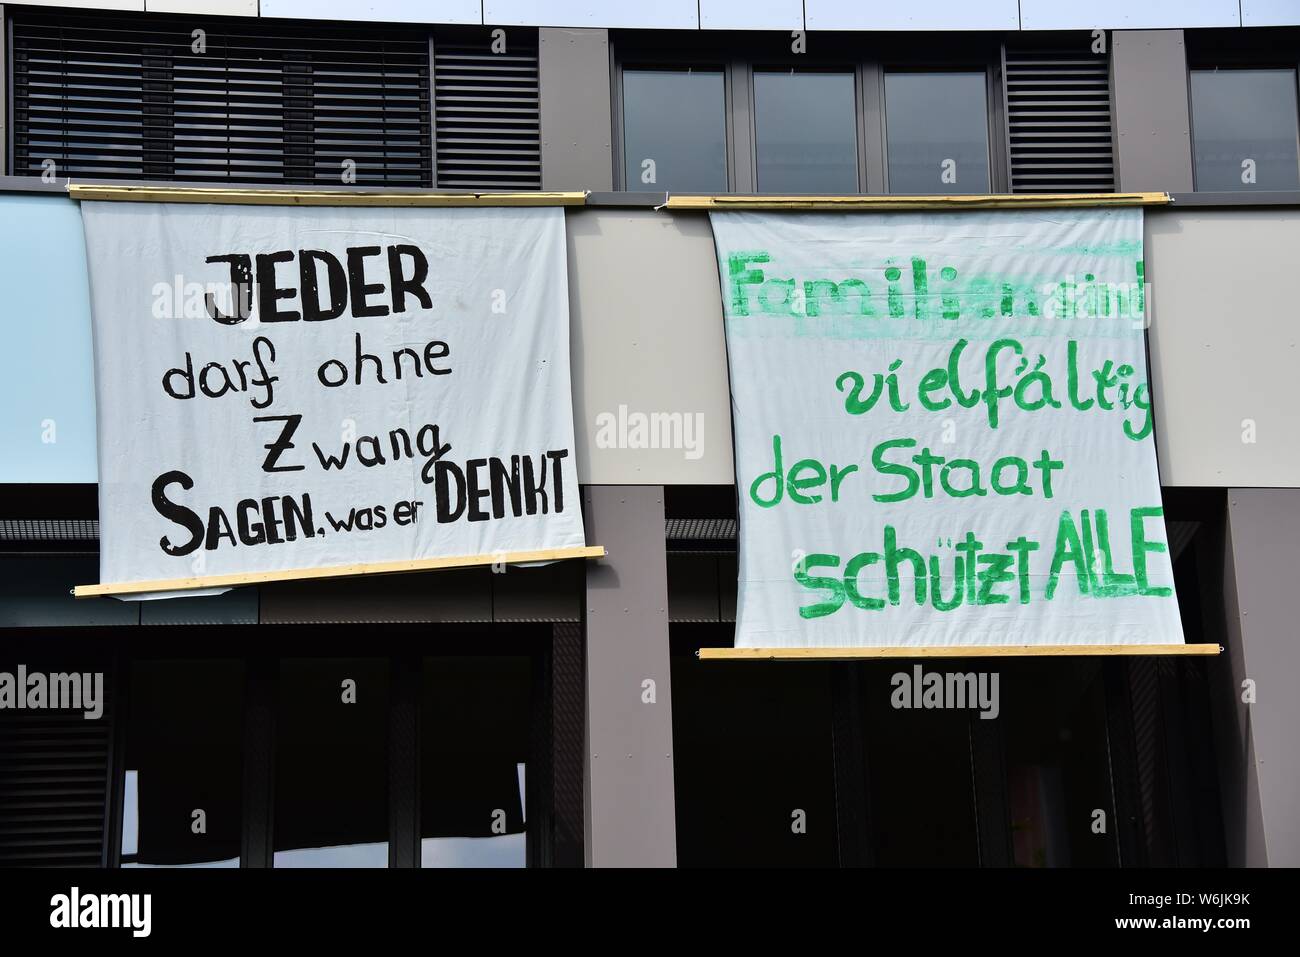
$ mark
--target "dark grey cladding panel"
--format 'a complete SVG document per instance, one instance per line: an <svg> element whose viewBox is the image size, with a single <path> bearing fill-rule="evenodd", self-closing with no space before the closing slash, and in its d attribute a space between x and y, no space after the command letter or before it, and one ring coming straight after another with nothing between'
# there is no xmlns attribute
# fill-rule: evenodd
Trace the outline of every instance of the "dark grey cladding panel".
<svg viewBox="0 0 1300 957"><path fill-rule="evenodd" d="M534 567L507 566L504 572L491 575L493 620L499 622L526 622L530 621L579 622L581 617L581 604L585 582L583 561L562 561Z"/></svg>
<svg viewBox="0 0 1300 957"><path fill-rule="evenodd" d="M261 624L273 624L392 622L490 622L492 618L492 573L489 567L426 572L271 583L261 586Z"/></svg>
<svg viewBox="0 0 1300 957"><path fill-rule="evenodd" d="M110 598L74 599L70 591L75 585L99 582L98 556L94 554L11 554L0 555L0 628L139 625L140 609L138 602L125 602Z"/></svg>
<svg viewBox="0 0 1300 957"><path fill-rule="evenodd" d="M735 622L737 615L738 589L738 558L736 554L719 557L720 618L725 622Z"/></svg>
<svg viewBox="0 0 1300 957"><path fill-rule="evenodd" d="M258 620L259 595L257 586L230 589L220 595L145 601L140 603L141 625L233 625L256 624Z"/></svg>
<svg viewBox="0 0 1300 957"><path fill-rule="evenodd" d="M0 627L13 628L81 626L243 624L256 624L258 612L258 593L256 588L234 589L221 595L144 601L109 598L74 599L69 591L75 585L99 582L98 556L94 554L41 554L21 553L0 555Z"/></svg>
<svg viewBox="0 0 1300 957"><path fill-rule="evenodd" d="M581 615L582 563L568 561L533 567L508 566L497 574L489 567L351 578L273 583L261 586L260 622L264 624L343 623L380 622L384 623L578 621Z"/></svg>
<svg viewBox="0 0 1300 957"><path fill-rule="evenodd" d="M716 622L720 620L719 567L720 557L712 554L694 554L674 553L667 556L668 609L670 622Z"/></svg>
<svg viewBox="0 0 1300 957"><path fill-rule="evenodd" d="M533 567L508 566L503 573L494 574L490 567L341 579L313 579L235 588L219 595L126 602L115 598L74 599L69 592L74 585L98 583L98 557L94 554L19 554L0 555L0 628L58 627L108 625L250 625L259 624L474 622L579 622L584 576L582 562L568 561Z"/></svg>

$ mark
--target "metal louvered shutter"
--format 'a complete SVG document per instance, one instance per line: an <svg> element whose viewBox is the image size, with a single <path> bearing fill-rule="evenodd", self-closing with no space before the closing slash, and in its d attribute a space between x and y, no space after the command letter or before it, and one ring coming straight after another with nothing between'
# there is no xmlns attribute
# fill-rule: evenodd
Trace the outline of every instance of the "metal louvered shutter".
<svg viewBox="0 0 1300 957"><path fill-rule="evenodd" d="M12 19L12 173L38 176L52 159L58 176L343 185L347 160L355 164L356 185L428 186L433 183L427 35L413 30L379 30L329 24L289 25L264 20L117 14L110 17L20 9ZM197 30L203 30L204 52L195 52Z"/></svg>
<svg viewBox="0 0 1300 957"><path fill-rule="evenodd" d="M541 150L538 54L535 31L510 31L506 52L492 53L490 35L484 30L481 35L434 40L434 68L436 123L437 186L448 189L509 189L528 190L541 189Z"/></svg>
<svg viewBox="0 0 1300 957"><path fill-rule="evenodd" d="M1090 53L1091 38L1080 38L1074 46L1005 46L1004 68L1010 183L1013 192L1109 192L1115 189L1109 55Z"/></svg>
<svg viewBox="0 0 1300 957"><path fill-rule="evenodd" d="M110 696L105 686L104 715L96 720L86 720L81 711L25 710L0 709L0 866L67 866L98 867L103 863L113 728ZM84 670L87 662L65 667L27 662L30 671L50 672ZM14 674L13 662L6 662L0 669Z"/></svg>

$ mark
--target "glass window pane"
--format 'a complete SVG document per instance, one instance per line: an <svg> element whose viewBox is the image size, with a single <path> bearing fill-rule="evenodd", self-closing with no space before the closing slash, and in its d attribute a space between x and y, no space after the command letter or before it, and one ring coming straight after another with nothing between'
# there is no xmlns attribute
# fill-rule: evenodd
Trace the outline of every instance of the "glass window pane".
<svg viewBox="0 0 1300 957"><path fill-rule="evenodd" d="M425 659L421 711L421 867L526 867L527 861L525 788L530 735L531 660L522 656L480 657L442 657Z"/></svg>
<svg viewBox="0 0 1300 957"><path fill-rule="evenodd" d="M241 661L139 661L132 664L123 795L121 862L122 868L168 866L238 867L239 863L242 807L242 728L244 669Z"/></svg>
<svg viewBox="0 0 1300 957"><path fill-rule="evenodd" d="M890 193L934 194L985 193L990 187L986 78L984 72L890 72L885 75L885 95L888 184Z"/></svg>
<svg viewBox="0 0 1300 957"><path fill-rule="evenodd" d="M624 70L623 79L625 189L640 190L717 193L727 191L724 82L722 71L692 70Z"/></svg>
<svg viewBox="0 0 1300 957"><path fill-rule="evenodd" d="M275 738L274 867L386 867L388 862L388 783L389 661L376 659L305 659L281 661Z"/></svg>
<svg viewBox="0 0 1300 957"><path fill-rule="evenodd" d="M1097 808L1113 820L1115 815L1107 734L1103 666L1096 659L1081 659L1064 669L1030 659L1000 663L1000 721L1004 732L1006 785L1015 867L1102 867L1118 865L1115 827L1102 832L1094 831Z"/></svg>
<svg viewBox="0 0 1300 957"><path fill-rule="evenodd" d="M1295 70L1279 69L1275 70L1192 70L1191 78L1196 186L1197 190L1294 189L1300 186L1300 159L1297 148L1297 100Z"/></svg>
<svg viewBox="0 0 1300 957"><path fill-rule="evenodd" d="M757 174L757 189L768 193L857 193L858 187L856 102L854 76L850 73L754 73Z"/></svg>
<svg viewBox="0 0 1300 957"><path fill-rule="evenodd" d="M898 708L895 704L897 689L902 686L894 677L901 672L911 678L911 666L899 667L898 662L871 662L862 671L861 697L868 766L868 804L875 843L876 867L975 867L980 863L969 732L970 713L962 710Z"/></svg>
<svg viewBox="0 0 1300 957"><path fill-rule="evenodd" d="M834 867L838 859L829 669L823 664L776 665L762 668L702 668L692 655L673 654L671 665L673 703L674 773L678 865L684 867ZM718 629L722 643L731 643L728 631Z"/></svg>

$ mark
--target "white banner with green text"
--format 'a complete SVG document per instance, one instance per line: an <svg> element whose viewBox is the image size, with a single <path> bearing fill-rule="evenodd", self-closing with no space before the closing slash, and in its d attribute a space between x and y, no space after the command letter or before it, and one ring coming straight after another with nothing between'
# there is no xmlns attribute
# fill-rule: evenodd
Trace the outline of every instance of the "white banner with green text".
<svg viewBox="0 0 1300 957"><path fill-rule="evenodd" d="M739 595L737 647L812 647L1173 644L1183 640L1162 511L1145 343L1146 291L1141 208L910 213L711 213L721 278L733 408L740 529Z"/></svg>

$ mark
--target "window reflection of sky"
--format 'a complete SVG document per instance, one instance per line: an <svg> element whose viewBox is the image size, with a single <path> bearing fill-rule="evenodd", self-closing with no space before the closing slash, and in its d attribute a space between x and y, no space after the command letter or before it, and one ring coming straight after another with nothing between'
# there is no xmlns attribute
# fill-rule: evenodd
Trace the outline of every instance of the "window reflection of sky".
<svg viewBox="0 0 1300 957"><path fill-rule="evenodd" d="M521 868L527 865L525 832L481 837L454 837L424 838L421 843L421 866L425 868ZM526 767L524 763L517 763L517 775L521 809L526 823Z"/></svg>
<svg viewBox="0 0 1300 957"><path fill-rule="evenodd" d="M305 848L275 851L272 865L277 868L313 868L320 867L333 868L384 868L388 866L389 851L387 842L316 848Z"/></svg>
<svg viewBox="0 0 1300 957"><path fill-rule="evenodd" d="M513 760L518 806L509 793L509 779L488 775L494 782L482 793L476 793L485 783L473 761L468 767L458 755L447 756L448 764L431 752L423 757L442 773L434 773L435 787L450 788L453 795L450 805L440 805L426 831L447 835L421 839L421 866L433 868L473 867L492 868L521 868L527 866L527 838L525 833L489 834L503 812L512 832L526 827L527 807L526 763ZM146 766L127 769L122 777L121 862L122 868L171 867L239 868L239 856L216 860L156 864L139 861L142 828L147 839L164 822L142 819L141 793L145 794L144 814L190 813L187 809L159 808L148 799L159 783L158 779L151 790L145 776L156 773ZM274 852L272 866L290 868L381 868L389 866L389 842L369 841L355 844L283 848ZM484 766L509 773L474 747L472 752L488 763ZM199 857L206 850L200 845L185 852ZM352 828L345 828L333 837L353 837ZM216 854L234 851L227 842ZM372 831L354 836L371 838L379 836ZM469 798L469 807L456 801ZM174 793L166 799L170 803L178 798ZM293 840L287 832L282 837Z"/></svg>
<svg viewBox="0 0 1300 957"><path fill-rule="evenodd" d="M155 865L126 860L126 858L138 853L139 816L138 789L139 774L137 770L127 770L125 774L123 797L123 811L121 852L123 859L121 868L144 868L174 866L204 868L239 868L240 861L239 857L213 861L198 861L177 865Z"/></svg>

